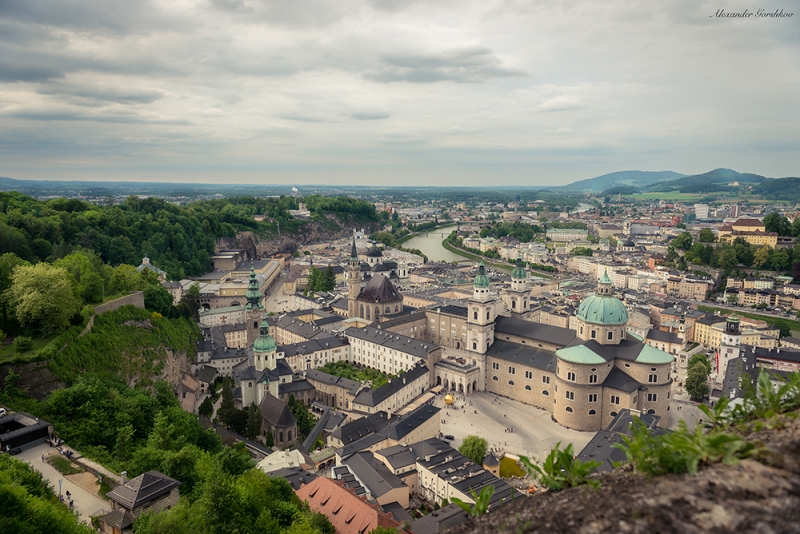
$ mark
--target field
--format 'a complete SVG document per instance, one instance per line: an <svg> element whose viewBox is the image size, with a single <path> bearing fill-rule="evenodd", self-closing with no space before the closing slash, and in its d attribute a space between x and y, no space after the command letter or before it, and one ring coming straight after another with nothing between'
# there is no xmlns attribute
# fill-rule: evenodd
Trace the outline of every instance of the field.
<svg viewBox="0 0 800 534"><path fill-rule="evenodd" d="M800 331L800 321L792 320L780 317L774 317L743 312L736 310L735 313L740 316L758 320L763 320L771 325L777 326L782 329L782 335L789 335L783 333L787 330L792 331ZM726 309L702 306L698 306L698 310L701 311L713 312L718 311L724 315L728 315L734 312Z"/></svg>
<svg viewBox="0 0 800 534"><path fill-rule="evenodd" d="M83 470L77 467L73 463L66 459L60 456L54 456L49 458L49 462L60 472L64 475L69 475L83 472Z"/></svg>
<svg viewBox="0 0 800 534"><path fill-rule="evenodd" d="M622 195L626 198L645 200L666 200L670 199L681 200L695 200L705 195L702 194L681 193L677 190L670 192L657 192L643 193L632 195Z"/></svg>

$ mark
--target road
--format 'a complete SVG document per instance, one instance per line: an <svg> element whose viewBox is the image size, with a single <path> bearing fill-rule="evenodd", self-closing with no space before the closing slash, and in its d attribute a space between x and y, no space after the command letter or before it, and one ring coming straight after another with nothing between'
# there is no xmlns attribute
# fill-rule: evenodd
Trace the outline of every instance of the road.
<svg viewBox="0 0 800 534"><path fill-rule="evenodd" d="M59 491L59 481L61 481L61 490L63 495L69 490L74 503L74 509L78 512L80 520L90 524L91 516L102 510L111 511L111 503L86 490L69 480L48 463L43 463L41 458L43 454L49 453L52 449L47 443L24 451L14 458L25 461L46 477L57 495Z"/></svg>

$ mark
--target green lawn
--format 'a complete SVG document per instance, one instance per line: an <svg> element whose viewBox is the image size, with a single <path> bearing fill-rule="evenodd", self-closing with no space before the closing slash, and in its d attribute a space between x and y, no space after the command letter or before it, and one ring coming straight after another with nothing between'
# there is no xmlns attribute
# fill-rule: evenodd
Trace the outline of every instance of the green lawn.
<svg viewBox="0 0 800 534"><path fill-rule="evenodd" d="M388 375L375 369L369 368L358 369L354 365L343 362L336 362L327 364L319 368L319 370L328 374L345 378L356 381L370 381L372 389L376 389L387 383L390 378L394 378L394 375Z"/></svg>
<svg viewBox="0 0 800 534"><path fill-rule="evenodd" d="M500 462L500 476L503 478L520 477L524 477L526 474L517 463L516 461L508 457L504 457Z"/></svg>
<svg viewBox="0 0 800 534"><path fill-rule="evenodd" d="M32 341L33 344L31 349L20 354L29 354L43 347L56 337L44 336L43 337L33 338ZM14 348L13 344L0 344L0 362L5 359L13 356L17 354L16 350Z"/></svg>
<svg viewBox="0 0 800 534"><path fill-rule="evenodd" d="M53 456L49 458L49 462L60 472L64 475L76 474L84 471L68 460L60 456Z"/></svg>
<svg viewBox="0 0 800 534"><path fill-rule="evenodd" d="M705 194L699 194L681 193L677 190L669 192L657 192L643 193L632 195L622 195L626 198L635 199L646 199L653 200L651 199L666 200L670 199L685 200L697 199Z"/></svg>

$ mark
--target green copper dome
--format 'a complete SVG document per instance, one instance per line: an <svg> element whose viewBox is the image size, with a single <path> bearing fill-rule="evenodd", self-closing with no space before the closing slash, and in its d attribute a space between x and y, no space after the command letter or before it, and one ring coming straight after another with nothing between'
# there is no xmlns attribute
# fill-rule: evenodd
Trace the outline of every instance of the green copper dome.
<svg viewBox="0 0 800 534"><path fill-rule="evenodd" d="M590 323L606 325L617 325L627 323L628 319L627 311L625 306L618 298L608 295L592 295L583 300L580 305L577 314L578 318Z"/></svg>
<svg viewBox="0 0 800 534"><path fill-rule="evenodd" d="M521 255L518 255L515 266L510 276L515 279L525 279L527 276L523 264L522 260Z"/></svg>
<svg viewBox="0 0 800 534"><path fill-rule="evenodd" d="M488 278L485 272L485 267L482 261L479 266L479 271L474 280L473 285L474 287L478 287L487 288L490 286Z"/></svg>
<svg viewBox="0 0 800 534"><path fill-rule="evenodd" d="M628 319L627 309L623 303L611 293L611 282L606 270L599 281L597 293L584 299L578 308L577 317L589 323L605 325L617 325L627 323Z"/></svg>
<svg viewBox="0 0 800 534"><path fill-rule="evenodd" d="M264 316L260 325L260 335L254 342L254 351L259 352L271 352L276 350L277 346L275 341L269 333L269 325L265 316Z"/></svg>

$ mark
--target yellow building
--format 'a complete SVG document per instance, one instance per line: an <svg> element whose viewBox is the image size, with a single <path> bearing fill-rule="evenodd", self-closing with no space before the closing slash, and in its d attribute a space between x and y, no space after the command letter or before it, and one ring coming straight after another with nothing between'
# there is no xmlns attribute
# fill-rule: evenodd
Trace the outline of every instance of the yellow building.
<svg viewBox="0 0 800 534"><path fill-rule="evenodd" d="M694 327L694 340L710 348L719 349L724 340L726 321L725 316L708 316L696 320ZM741 344L769 348L777 348L780 331L778 327L768 325L762 326L746 322L748 319L741 319L740 333L741 337Z"/></svg>
<svg viewBox="0 0 800 534"><path fill-rule="evenodd" d="M729 225L722 226L719 230L718 236L720 242L729 242L734 240L738 237L742 237L747 242L754 245L775 247L777 244L778 234L775 232L767 232L764 223L757 219L740 219Z"/></svg>

